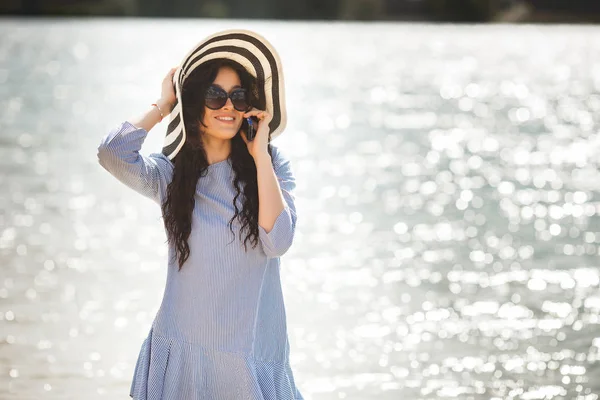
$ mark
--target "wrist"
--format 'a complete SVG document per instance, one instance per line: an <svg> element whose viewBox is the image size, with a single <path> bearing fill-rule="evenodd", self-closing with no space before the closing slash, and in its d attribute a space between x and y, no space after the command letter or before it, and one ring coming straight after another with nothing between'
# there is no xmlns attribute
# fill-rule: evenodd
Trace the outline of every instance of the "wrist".
<svg viewBox="0 0 600 400"><path fill-rule="evenodd" d="M165 117L171 113L173 107L172 103L168 102L168 101L161 98L162 99L157 100L156 103L160 109L163 115L163 117Z"/></svg>
<svg viewBox="0 0 600 400"><path fill-rule="evenodd" d="M266 150L260 152L254 156L254 160L256 165L261 164L259 163L271 164L271 157L267 151Z"/></svg>

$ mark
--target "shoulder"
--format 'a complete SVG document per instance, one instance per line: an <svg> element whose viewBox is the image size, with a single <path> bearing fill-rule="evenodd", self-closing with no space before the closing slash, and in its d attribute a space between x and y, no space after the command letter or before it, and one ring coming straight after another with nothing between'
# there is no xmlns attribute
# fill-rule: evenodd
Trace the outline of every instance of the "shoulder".
<svg viewBox="0 0 600 400"><path fill-rule="evenodd" d="M295 186L295 175L292 168L292 164L289 157L288 153L284 150L277 146L271 145L272 149L271 154L272 162L275 173L282 187L289 191Z"/></svg>
<svg viewBox="0 0 600 400"><path fill-rule="evenodd" d="M291 164L289 156L286 150L283 149L277 145L270 144L271 148L271 155L273 166L276 171L283 168L286 169L291 169Z"/></svg>

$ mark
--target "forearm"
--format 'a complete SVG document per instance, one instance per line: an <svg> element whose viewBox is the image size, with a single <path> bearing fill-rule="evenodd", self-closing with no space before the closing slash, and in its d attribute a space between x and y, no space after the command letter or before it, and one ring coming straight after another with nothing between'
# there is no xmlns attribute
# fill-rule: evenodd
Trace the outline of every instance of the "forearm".
<svg viewBox="0 0 600 400"><path fill-rule="evenodd" d="M135 127L131 122L125 121L112 129L100 142L97 155L99 163L102 167L123 183L138 192L158 202L161 188L166 187L167 176L171 171L170 163L167 158L157 154L152 154L147 157L139 153L148 131Z"/></svg>
<svg viewBox="0 0 600 400"><path fill-rule="evenodd" d="M270 232L274 225L277 218L281 213L285 207L285 202L275 173L273 167L271 158L268 153L264 153L254 159L257 169L257 178L259 201L259 208L258 223L266 232Z"/></svg>
<svg viewBox="0 0 600 400"><path fill-rule="evenodd" d="M141 128L149 132L156 124L160 122L161 118L161 114L156 106L150 106L145 112L135 117L126 120L137 128ZM157 101L157 103L165 118L169 115L172 108L172 105L162 99Z"/></svg>

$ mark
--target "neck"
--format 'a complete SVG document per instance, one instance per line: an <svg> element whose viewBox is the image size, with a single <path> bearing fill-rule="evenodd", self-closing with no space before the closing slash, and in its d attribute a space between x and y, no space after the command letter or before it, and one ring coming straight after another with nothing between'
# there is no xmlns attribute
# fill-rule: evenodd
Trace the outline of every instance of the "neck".
<svg viewBox="0 0 600 400"><path fill-rule="evenodd" d="M207 157L208 165L220 162L225 160L228 158L231 151L231 139L221 139L217 138L207 135L201 135L201 137Z"/></svg>

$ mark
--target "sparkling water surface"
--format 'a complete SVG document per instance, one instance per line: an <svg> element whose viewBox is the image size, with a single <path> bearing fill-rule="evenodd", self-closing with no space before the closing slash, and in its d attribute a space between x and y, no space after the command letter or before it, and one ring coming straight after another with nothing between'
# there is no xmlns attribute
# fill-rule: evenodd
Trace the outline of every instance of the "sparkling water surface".
<svg viewBox="0 0 600 400"><path fill-rule="evenodd" d="M598 129L600 105L600 27L483 25L465 26L423 24L112 19L1 19L0 30L0 399L126 399L139 349L162 299L166 275L166 248L159 207L117 181L97 164L96 147L111 127L143 111L160 96L160 80L200 39L218 30L237 27L255 30L267 37L280 52L285 68L288 128L275 142L289 154L297 180L298 225L295 243L281 261L291 345L291 361L299 388L307 399L581 399L597 399L600 392L600 136ZM151 130L142 152L159 152L166 121Z"/></svg>

